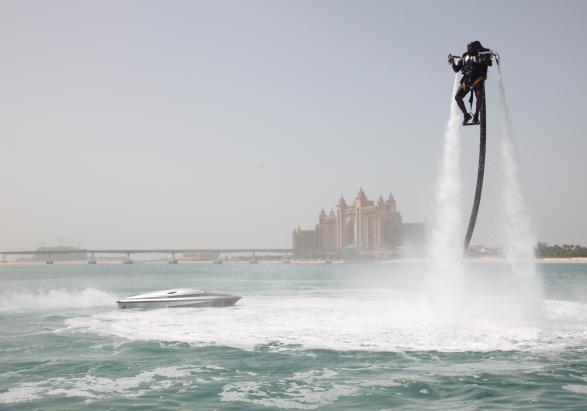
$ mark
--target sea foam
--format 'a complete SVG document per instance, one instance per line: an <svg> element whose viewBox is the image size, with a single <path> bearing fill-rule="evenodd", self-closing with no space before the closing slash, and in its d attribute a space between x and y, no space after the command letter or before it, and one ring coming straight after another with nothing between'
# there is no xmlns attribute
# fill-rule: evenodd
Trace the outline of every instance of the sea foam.
<svg viewBox="0 0 587 411"><path fill-rule="evenodd" d="M152 341L189 344L196 347L225 346L249 351L258 350L282 351L308 349L352 350L386 352L411 351L474 351L556 349L586 341L587 337L584 325L587 320L587 304L560 302L546 302L547 318L537 322L521 322L509 317L508 311L480 314L472 304L469 311L463 313L461 320L447 319L425 295L382 293L377 297L355 294L344 298L290 297L247 297L231 308L198 308L164 309L146 311L134 310L114 311L67 319L59 333L90 333L125 341ZM492 304L501 300L506 307L510 304L504 297L490 297Z"/></svg>

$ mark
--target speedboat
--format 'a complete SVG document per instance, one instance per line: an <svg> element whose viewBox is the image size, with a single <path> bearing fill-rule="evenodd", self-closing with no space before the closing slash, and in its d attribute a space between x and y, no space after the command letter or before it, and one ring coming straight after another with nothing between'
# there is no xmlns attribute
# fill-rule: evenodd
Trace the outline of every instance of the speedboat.
<svg viewBox="0 0 587 411"><path fill-rule="evenodd" d="M117 301L118 308L122 309L139 308L156 308L179 307L224 307L233 305L242 297L227 294L212 292L202 289L171 289L155 291L131 296L125 298Z"/></svg>

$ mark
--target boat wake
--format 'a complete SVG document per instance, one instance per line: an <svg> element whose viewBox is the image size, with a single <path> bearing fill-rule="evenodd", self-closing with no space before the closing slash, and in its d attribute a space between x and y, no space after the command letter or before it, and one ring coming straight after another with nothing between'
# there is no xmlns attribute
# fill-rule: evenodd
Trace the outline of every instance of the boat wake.
<svg viewBox="0 0 587 411"><path fill-rule="evenodd" d="M516 310L516 296L486 296L485 302L480 295L470 297L468 312L458 317L447 318L424 294L380 293L376 298L358 295L344 298L314 297L246 298L236 306L222 309L204 308L163 309L150 311L134 310L115 311L68 319L58 333L90 333L125 341L140 341L181 342L200 347L211 346L224 346L250 351L262 349L274 351L308 349L323 349L345 351L359 350L385 352L412 351L494 351L560 349L586 343L587 331L583 326L587 321L587 304L548 300L544 302L546 309L543 317L530 321L510 315ZM498 299L503 309L487 313L485 303L493 307Z"/></svg>

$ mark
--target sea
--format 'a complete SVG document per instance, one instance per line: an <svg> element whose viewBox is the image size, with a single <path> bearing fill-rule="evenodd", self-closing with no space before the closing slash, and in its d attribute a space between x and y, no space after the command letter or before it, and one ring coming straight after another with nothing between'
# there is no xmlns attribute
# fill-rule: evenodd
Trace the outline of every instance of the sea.
<svg viewBox="0 0 587 411"><path fill-rule="evenodd" d="M0 265L0 410L424 410L587 410L587 264L537 264L540 295L531 305L518 303L527 297L522 284L512 282L508 268L498 261L466 263L459 296L439 301L425 263L414 261L318 264L154 264L108 264ZM116 299L137 293L176 287L193 287L243 296L233 308L185 308L117 310Z"/></svg>

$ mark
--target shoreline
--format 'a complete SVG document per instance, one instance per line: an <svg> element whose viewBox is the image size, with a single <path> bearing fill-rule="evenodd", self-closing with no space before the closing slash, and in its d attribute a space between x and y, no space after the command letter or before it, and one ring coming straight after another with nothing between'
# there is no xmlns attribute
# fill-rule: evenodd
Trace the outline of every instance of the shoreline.
<svg viewBox="0 0 587 411"><path fill-rule="evenodd" d="M332 260L329 262L335 265L340 264L372 263L381 264L410 264L425 263L429 260L425 258L397 258L395 259L385 259L379 260L375 259L355 260ZM60 265L88 265L87 259L77 261L54 261L54 264L47 264L41 261L12 261L0 262L0 267L33 266ZM570 258L537 258L534 260L536 264L587 264L587 257L578 257ZM508 261L504 258L500 257L480 257L476 258L468 258L464 259L464 263L504 263ZM316 259L300 260L290 259L289 264L293 265L308 264L325 264L325 259ZM213 261L199 261L179 260L178 263L183 265L204 264L215 265ZM134 260L133 265L156 264L168 264L168 261L161 261L145 260L147 261ZM102 261L98 260L97 265L125 265L122 261L112 260L108 260ZM266 265L269 264L283 264L283 261L269 260L268 261L258 260L258 264ZM249 265L248 261L226 261L222 264L229 265L238 264Z"/></svg>

